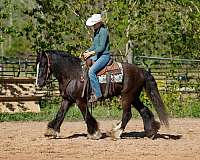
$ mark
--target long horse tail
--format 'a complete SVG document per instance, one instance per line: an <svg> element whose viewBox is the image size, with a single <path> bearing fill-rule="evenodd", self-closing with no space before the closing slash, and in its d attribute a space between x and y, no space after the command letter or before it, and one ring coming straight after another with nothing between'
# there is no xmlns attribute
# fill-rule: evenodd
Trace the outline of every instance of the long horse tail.
<svg viewBox="0 0 200 160"><path fill-rule="evenodd" d="M155 109L157 113L161 123L165 125L167 127L169 127L168 116L165 106L161 98L160 94L158 90L157 84L154 78L150 72L143 70L145 79L145 87L144 87L148 96L152 102Z"/></svg>

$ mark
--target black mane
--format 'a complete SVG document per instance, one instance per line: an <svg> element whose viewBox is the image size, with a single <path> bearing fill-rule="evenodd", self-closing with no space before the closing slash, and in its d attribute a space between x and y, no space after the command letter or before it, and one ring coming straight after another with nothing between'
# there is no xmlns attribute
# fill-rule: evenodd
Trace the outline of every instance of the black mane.
<svg viewBox="0 0 200 160"><path fill-rule="evenodd" d="M81 61L81 59L75 56L64 51L54 50L49 50L45 51L45 52L52 55L62 56L60 57L65 58L69 60L71 60L69 61L75 64L79 64Z"/></svg>
<svg viewBox="0 0 200 160"><path fill-rule="evenodd" d="M81 59L75 56L64 51L52 50L48 50L44 52L47 53L51 58L52 68L55 76L58 78L61 76L63 76L68 79L75 79L80 78L81 72L82 74L81 65Z"/></svg>

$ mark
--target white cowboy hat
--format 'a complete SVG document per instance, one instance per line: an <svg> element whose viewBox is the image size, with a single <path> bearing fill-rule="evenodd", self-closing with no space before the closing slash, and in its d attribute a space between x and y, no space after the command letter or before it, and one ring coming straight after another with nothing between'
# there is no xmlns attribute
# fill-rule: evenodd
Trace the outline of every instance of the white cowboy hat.
<svg viewBox="0 0 200 160"><path fill-rule="evenodd" d="M89 18L88 19L86 22L86 25L90 27L96 24L97 23L102 21L102 19L101 14L94 14Z"/></svg>

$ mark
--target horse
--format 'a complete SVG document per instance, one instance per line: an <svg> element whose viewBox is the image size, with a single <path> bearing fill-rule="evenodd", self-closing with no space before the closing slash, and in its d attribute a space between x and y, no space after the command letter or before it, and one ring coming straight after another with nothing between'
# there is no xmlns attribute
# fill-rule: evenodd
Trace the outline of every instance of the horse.
<svg viewBox="0 0 200 160"><path fill-rule="evenodd" d="M82 60L78 57L75 56L64 51L54 50L49 50L43 51L37 54L36 62L37 66L36 85L42 88L42 87L46 85L49 78L53 74L59 83L59 89L62 100L61 105L54 119L48 123L46 131L44 135L50 137L57 137L60 131L61 125L68 110L72 104L76 103L81 112L87 127L87 134L88 138L96 140L102 138L102 134L99 128L98 122L89 111L88 102L88 95L82 96L84 85L82 78L83 69L82 68ZM167 128L169 124L168 119L168 115L164 104L159 93L156 82L154 78L151 73L143 69L138 67L134 64L125 63L121 63L124 72L123 81L114 85L113 92L108 93L107 97L120 96L122 108L122 117L120 122L115 125L111 131L110 135L115 139L120 139L125 128L132 115L131 109L133 105L141 116L143 121L144 132L147 137L151 137L155 136L160 128L160 124L164 124ZM143 89L145 90L155 109L159 118L160 122L156 121L153 114L148 107L143 104L139 97ZM101 84L102 93L104 93L106 89L106 84Z"/></svg>

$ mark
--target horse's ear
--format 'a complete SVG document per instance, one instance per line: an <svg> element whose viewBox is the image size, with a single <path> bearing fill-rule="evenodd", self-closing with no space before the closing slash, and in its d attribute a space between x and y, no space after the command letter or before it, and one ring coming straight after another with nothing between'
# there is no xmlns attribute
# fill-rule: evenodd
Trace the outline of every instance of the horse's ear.
<svg viewBox="0 0 200 160"><path fill-rule="evenodd" d="M41 52L37 52L36 61L36 66L38 64L40 60L42 55Z"/></svg>
<svg viewBox="0 0 200 160"><path fill-rule="evenodd" d="M40 57L38 52L36 56L36 62L35 60L36 66L38 64Z"/></svg>
<svg viewBox="0 0 200 160"><path fill-rule="evenodd" d="M37 51L36 62L36 64L41 60L42 56L45 56L45 52L43 51Z"/></svg>

